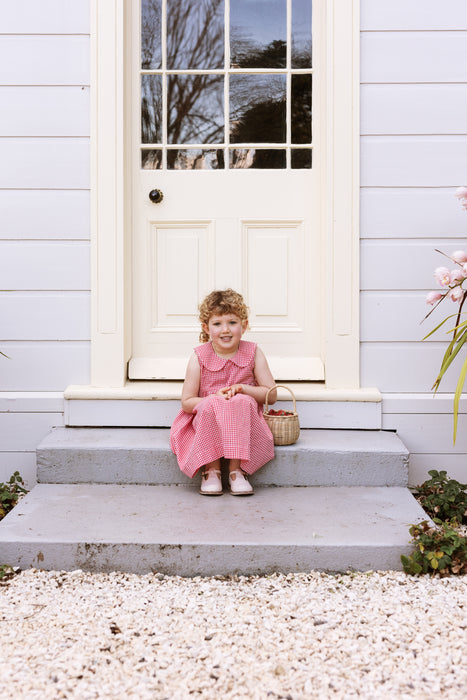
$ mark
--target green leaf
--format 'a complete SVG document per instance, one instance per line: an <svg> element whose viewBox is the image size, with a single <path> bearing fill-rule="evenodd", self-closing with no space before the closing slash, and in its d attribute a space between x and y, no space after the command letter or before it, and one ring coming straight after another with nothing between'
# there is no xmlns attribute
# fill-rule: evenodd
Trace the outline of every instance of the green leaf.
<svg viewBox="0 0 467 700"><path fill-rule="evenodd" d="M438 376L432 388L436 387L435 393L436 393L442 378L449 367L467 340L467 328L456 341L454 338L450 343L445 353Z"/></svg>
<svg viewBox="0 0 467 700"><path fill-rule="evenodd" d="M454 421L453 440L454 445L456 441L457 432L458 418L458 413L460 397L463 389L467 372L467 357L462 366L460 374L455 393L454 402Z"/></svg>
<svg viewBox="0 0 467 700"><path fill-rule="evenodd" d="M427 339L432 335L447 321L451 318L456 317L457 317L457 314L453 314L448 316L431 331L422 339L423 341Z"/></svg>

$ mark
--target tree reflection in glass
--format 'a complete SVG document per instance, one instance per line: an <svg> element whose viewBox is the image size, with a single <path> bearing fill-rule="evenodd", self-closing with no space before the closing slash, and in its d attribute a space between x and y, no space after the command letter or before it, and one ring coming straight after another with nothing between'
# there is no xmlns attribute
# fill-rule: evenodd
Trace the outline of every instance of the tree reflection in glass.
<svg viewBox="0 0 467 700"><path fill-rule="evenodd" d="M230 169L282 169L286 167L286 151L281 149L238 148L230 150Z"/></svg>
<svg viewBox="0 0 467 700"><path fill-rule="evenodd" d="M287 138L286 77L282 71L286 66L287 50L287 0L230 0L230 41L232 73L224 78L224 0L169 0L165 3L167 35L165 62L161 53L162 0L141 0L141 69L157 73L141 75L141 136L143 144L162 144L165 133L169 145L181 148L167 148L167 167L179 169L218 169L226 166L236 168L285 168L285 146ZM311 144L311 116L312 84L311 72L297 74L294 69L310 70L312 44L311 21L312 0L291 0L292 16L291 36L290 129L291 145ZM229 163L224 165L224 151L215 144L224 144L224 81L229 80L229 140L226 144L248 144L247 148L229 148ZM291 150L291 167L311 167L311 149L303 148ZM160 150L148 150L144 156L145 167L161 167ZM182 144L211 144L215 148L184 148ZM284 144L284 148L256 147L267 144ZM242 69L250 69L254 73L241 73ZM166 109L163 115L163 91ZM265 71L279 69L277 73Z"/></svg>
<svg viewBox="0 0 467 700"><path fill-rule="evenodd" d="M224 114L224 90L223 85L224 79L222 75L206 75L193 74L189 75L169 75L168 80L167 94L168 104L168 142L172 144L183 143L219 143L223 141Z"/></svg>
<svg viewBox="0 0 467 700"><path fill-rule="evenodd" d="M312 0L292 0L292 44L291 48L292 60L292 68L311 68L312 64Z"/></svg>
<svg viewBox="0 0 467 700"><path fill-rule="evenodd" d="M172 70L217 69L223 68L224 62L224 0L186 0L182 2L178 0L167 0L167 69Z"/></svg>
<svg viewBox="0 0 467 700"><path fill-rule="evenodd" d="M292 143L300 144L305 143L311 143L311 120L312 98L312 78L311 74L299 74L292 75L291 92L291 116L292 120L291 127L291 133Z"/></svg>
<svg viewBox="0 0 467 700"><path fill-rule="evenodd" d="M160 75L143 75L141 79L141 136L142 142L147 144L158 143L162 142L162 126L161 122L162 114L162 79Z"/></svg>
<svg viewBox="0 0 467 700"><path fill-rule="evenodd" d="M232 75L230 81L230 143L280 143L285 141L286 135L286 75Z"/></svg>
<svg viewBox="0 0 467 700"><path fill-rule="evenodd" d="M224 154L223 149L212 150L208 149L169 149L167 156L168 169L183 170L216 170L224 167Z"/></svg>
<svg viewBox="0 0 467 700"><path fill-rule="evenodd" d="M141 7L141 66L143 70L156 70L160 68L162 60L161 45L161 0L142 0Z"/></svg>

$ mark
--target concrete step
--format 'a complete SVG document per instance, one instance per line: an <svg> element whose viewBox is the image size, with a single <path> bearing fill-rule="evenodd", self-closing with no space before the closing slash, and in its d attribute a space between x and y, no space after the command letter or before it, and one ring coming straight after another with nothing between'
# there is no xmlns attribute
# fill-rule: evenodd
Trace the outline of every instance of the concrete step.
<svg viewBox="0 0 467 700"><path fill-rule="evenodd" d="M191 484L197 488L197 480L192 481L180 472L176 460L169 447L169 430L160 428L60 428L53 429L37 448L37 474L39 483L80 483L161 484ZM255 474L251 481L256 485L299 486L408 486L408 451L395 433L386 431L360 430L318 430L306 429L301 431L299 441L294 445L276 447L274 459Z"/></svg>
<svg viewBox="0 0 467 700"><path fill-rule="evenodd" d="M128 571L142 574L153 570L173 575L257 574L317 570L339 571L354 570L396 570L401 568L400 555L412 552L408 530L410 524L427 518L407 488L397 487L258 487L253 497L233 497L229 493L213 498L203 497L187 486L95 485L57 485L39 484L0 522L0 562L24 568L32 567L50 570Z"/></svg>

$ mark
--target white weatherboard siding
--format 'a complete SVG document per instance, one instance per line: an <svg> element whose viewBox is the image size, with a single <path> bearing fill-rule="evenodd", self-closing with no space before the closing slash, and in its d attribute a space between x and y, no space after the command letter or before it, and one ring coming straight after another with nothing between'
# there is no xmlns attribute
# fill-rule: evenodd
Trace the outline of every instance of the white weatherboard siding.
<svg viewBox="0 0 467 700"><path fill-rule="evenodd" d="M89 165L89 3L85 0L23 0L13 3L8 0L0 0L1 31L0 40L0 158L2 165L0 177L0 349L12 359L0 358L0 481L6 480L17 469L31 486L35 483L35 448L53 425L63 425L63 390L70 382L89 383L90 291L89 249L90 226Z"/></svg>
<svg viewBox="0 0 467 700"><path fill-rule="evenodd" d="M428 310L424 300L426 293L434 288L433 269L445 263L435 248L448 252L467 247L467 216L453 196L457 186L467 184L467 3L457 0L441 5L436 0L408 3L403 0L363 0L361 6L362 50L361 93L361 355L362 385L376 385L383 392L383 427L397 430L411 453L410 482L416 484L424 480L428 469L446 469L451 476L467 483L467 400L462 398L458 440L454 448L452 441L452 402L459 362L446 377L440 395L433 397L431 389L446 343L444 334L440 331L428 341L420 341L448 312L453 313L457 307L448 301L425 324L420 322Z"/></svg>

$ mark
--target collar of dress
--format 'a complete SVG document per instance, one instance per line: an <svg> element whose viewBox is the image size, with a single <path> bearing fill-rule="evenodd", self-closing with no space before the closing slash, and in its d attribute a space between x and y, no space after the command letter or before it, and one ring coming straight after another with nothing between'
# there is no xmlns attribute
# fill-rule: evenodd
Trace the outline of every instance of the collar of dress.
<svg viewBox="0 0 467 700"><path fill-rule="evenodd" d="M228 361L239 367L245 367L249 364L250 360L249 354L246 350L245 346L243 345L244 341L240 341L239 349L233 357L227 358L222 358L216 354L210 342L205 345L209 346L209 351L203 352L201 357L203 365L210 371L219 371L223 369Z"/></svg>

